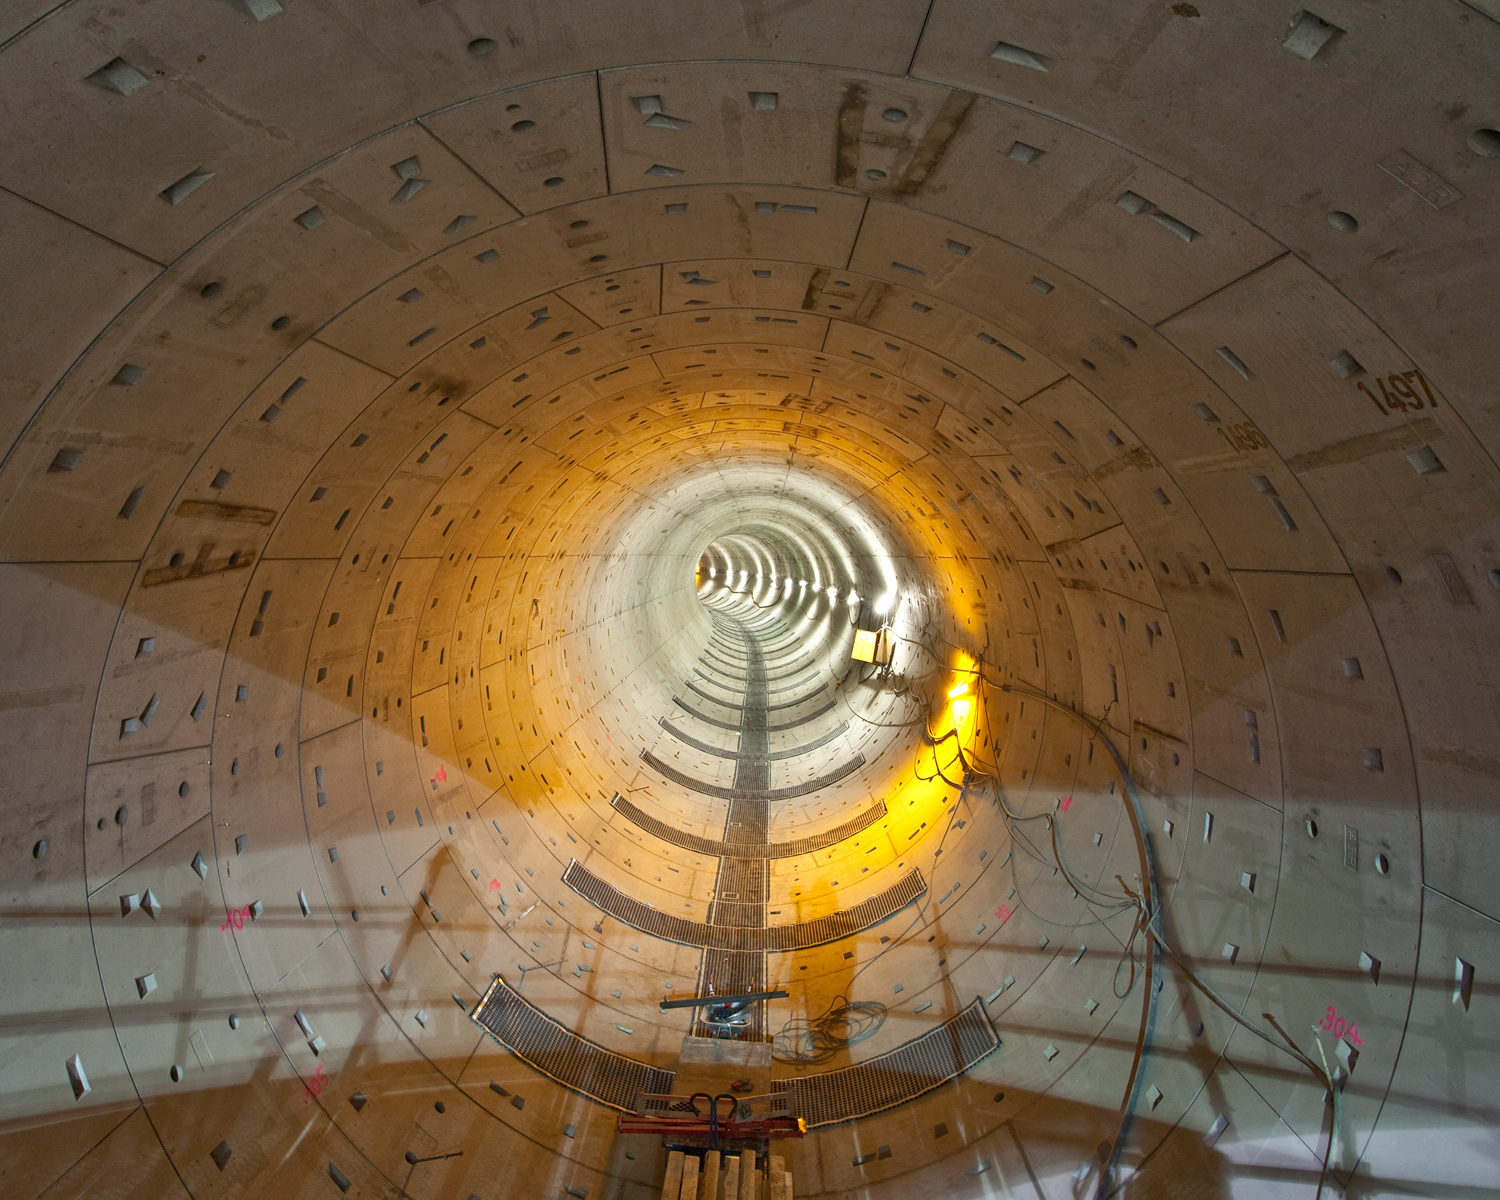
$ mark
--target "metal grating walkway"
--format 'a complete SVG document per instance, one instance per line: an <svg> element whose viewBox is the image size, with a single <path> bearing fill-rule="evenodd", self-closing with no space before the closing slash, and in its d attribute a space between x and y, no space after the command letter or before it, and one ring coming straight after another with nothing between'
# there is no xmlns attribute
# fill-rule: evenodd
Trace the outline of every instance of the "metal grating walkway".
<svg viewBox="0 0 1500 1200"><path fill-rule="evenodd" d="M779 761L804 755L822 747L848 731L848 722L842 722L812 742L776 751L767 751L767 761ZM730 759L739 758L740 749L729 750L704 742L677 728L666 717L659 718L659 725L673 737L697 750L715 757Z"/></svg>
<svg viewBox="0 0 1500 1200"><path fill-rule="evenodd" d="M840 781L864 765L864 757L860 754L820 776L787 787L771 789L762 786L740 787L727 787L698 779L671 766L648 751L642 751L641 758L663 776L692 791L722 799L753 799L767 802L787 800L810 794ZM768 765L769 755L763 753L756 758L764 765ZM743 772L736 770L737 780Z"/></svg>
<svg viewBox="0 0 1500 1200"><path fill-rule="evenodd" d="M618 1054L577 1034L526 1001L498 975L470 1017L529 1066L557 1082L603 1104L627 1112L634 1112L638 1093L670 1094L676 1074Z"/></svg>
<svg viewBox="0 0 1500 1200"><path fill-rule="evenodd" d="M663 841L704 855L746 857L771 859L793 857L829 847L875 824L886 816L887 809L883 799L844 823L825 832L786 842L758 844L743 842L729 843L705 838L685 832L648 814L617 793L611 803L628 821Z"/></svg>
<svg viewBox="0 0 1500 1200"><path fill-rule="evenodd" d="M604 912L645 933L676 943L708 949L782 951L808 948L851 936L893 914L926 891L926 882L916 868L886 890L853 907L808 922L762 928L740 928L696 922L668 914L625 895L573 859L561 878L568 886Z"/></svg>
<svg viewBox="0 0 1500 1200"><path fill-rule="evenodd" d="M978 998L942 1025L875 1058L836 1071L772 1080L772 1091L793 1093L796 1113L812 1128L866 1117L907 1103L951 1080L986 1057L1000 1045L1000 1039L986 1013L982 999Z"/></svg>

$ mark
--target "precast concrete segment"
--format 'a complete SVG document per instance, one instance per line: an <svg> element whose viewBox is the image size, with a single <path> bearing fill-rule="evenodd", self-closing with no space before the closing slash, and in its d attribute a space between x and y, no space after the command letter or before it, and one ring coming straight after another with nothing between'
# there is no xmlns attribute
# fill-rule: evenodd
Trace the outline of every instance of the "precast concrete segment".
<svg viewBox="0 0 1500 1200"><path fill-rule="evenodd" d="M837 700L831 698L820 707L803 715L796 720L789 722L767 725L768 732L780 732L806 724L831 711L837 705Z"/></svg>
<svg viewBox="0 0 1500 1200"><path fill-rule="evenodd" d="M733 691L739 690L743 687L744 681L742 677L738 678L727 676L721 673L717 676L695 666L692 673L709 684Z"/></svg>
<svg viewBox="0 0 1500 1200"><path fill-rule="evenodd" d="M717 718L711 717L690 706L679 698L674 697L674 703L690 715L708 724L724 729L738 732L740 728L740 723L722 721Z"/></svg>
<svg viewBox="0 0 1500 1200"><path fill-rule="evenodd" d="M703 678L713 680L716 676L728 680L732 683L743 685L744 681L743 675L737 675L714 666L705 659L700 658L707 670L706 671L699 667L694 667L694 673Z"/></svg>
<svg viewBox="0 0 1500 1200"><path fill-rule="evenodd" d="M827 685L823 684L815 691L791 701L784 701L773 704L767 706L768 711L778 711L797 707L815 699L824 691Z"/></svg>
<svg viewBox="0 0 1500 1200"><path fill-rule="evenodd" d="M738 711L739 707L715 696L711 693L704 690L691 680L685 680L684 685L687 689L704 699L720 705L726 708ZM705 677L705 682L712 682ZM726 690L731 690L725 685L719 686L725 686Z"/></svg>

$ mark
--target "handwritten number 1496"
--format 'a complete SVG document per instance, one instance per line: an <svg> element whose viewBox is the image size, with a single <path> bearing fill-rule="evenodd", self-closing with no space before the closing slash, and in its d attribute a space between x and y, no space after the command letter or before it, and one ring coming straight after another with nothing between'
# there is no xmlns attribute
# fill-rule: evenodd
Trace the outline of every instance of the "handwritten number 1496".
<svg viewBox="0 0 1500 1200"><path fill-rule="evenodd" d="M1362 381L1357 383L1357 387L1367 395L1383 413L1423 409L1424 403L1412 381L1420 383L1422 392L1426 398L1425 407L1437 408L1436 401L1422 373L1416 369L1399 374L1392 374L1385 378L1375 377L1375 383L1381 394L1380 398Z"/></svg>

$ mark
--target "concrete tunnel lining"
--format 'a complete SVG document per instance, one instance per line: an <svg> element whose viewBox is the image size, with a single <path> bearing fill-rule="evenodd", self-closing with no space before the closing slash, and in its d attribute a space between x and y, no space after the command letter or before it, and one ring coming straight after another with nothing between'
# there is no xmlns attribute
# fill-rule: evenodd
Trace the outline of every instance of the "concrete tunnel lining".
<svg viewBox="0 0 1500 1200"><path fill-rule="evenodd" d="M1493 889L1497 582L1493 234L1497 15L1484 4L1324 5L1314 14L1155 4L998 10L985 4L674 5L636 14L574 1L502 16L470 0L428 6L158 2L124 12L85 2L12 13L0 39L0 83L17 118L0 159L11 330L0 434L0 743L8 760L0 1168L15 1195L660 1195L656 1139L614 1133L614 1113L508 1053L468 1018L497 973L550 1020L627 1059L670 1070L695 1017L656 1004L746 968L608 918L562 880L571 860L639 903L698 924L746 919L741 860L706 851L733 830L747 707L761 711L765 788L793 791L859 758L858 769L764 811L766 845L837 838L797 856L755 857L767 932L830 920L920 871L926 891L860 932L765 955L757 978L792 995L764 1006L764 1038L845 998L884 1005L884 1024L821 1062L778 1062L782 1082L874 1062L977 1010L1001 1045L910 1101L782 1143L797 1195L1175 1194L1493 1194L1495 1082L1485 1070L1499 950ZM1335 1134L1315 1071L1253 1035L1263 1012L1341 1071ZM1132 901L1151 852L1168 954L1151 966ZM890 676L849 661L851 632L890 620L901 638ZM615 796L681 836L633 825ZM1132 812L1104 738L1139 793ZM464 1155L410 1168L404 1153Z"/></svg>

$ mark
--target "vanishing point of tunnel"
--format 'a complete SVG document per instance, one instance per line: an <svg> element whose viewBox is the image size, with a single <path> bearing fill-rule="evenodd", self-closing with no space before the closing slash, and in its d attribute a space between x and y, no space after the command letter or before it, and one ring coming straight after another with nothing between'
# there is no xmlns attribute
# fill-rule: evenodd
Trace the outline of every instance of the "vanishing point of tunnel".
<svg viewBox="0 0 1500 1200"><path fill-rule="evenodd" d="M1179 1200L1500 1196L1500 0L1014 0L11 0L0 29L0 1190L7 1199L218 1197L411 1200Z"/></svg>

